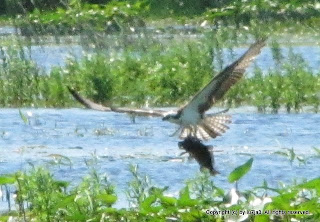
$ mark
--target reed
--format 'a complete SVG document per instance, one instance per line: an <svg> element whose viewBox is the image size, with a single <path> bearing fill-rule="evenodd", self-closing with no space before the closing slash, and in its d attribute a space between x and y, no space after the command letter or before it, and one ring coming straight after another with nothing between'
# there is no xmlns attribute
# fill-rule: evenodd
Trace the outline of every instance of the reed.
<svg viewBox="0 0 320 222"><path fill-rule="evenodd" d="M146 104L153 106L172 106L184 103L211 79L213 75L220 71L227 63L221 58L226 58L226 53L231 59L235 59L233 48L238 45L239 38L223 41L225 34L221 29L219 32L209 33L202 38L196 39L168 41L165 45L160 41L149 41L143 42L143 38L138 39L121 49L109 48L108 52L98 49L84 56L81 60L73 58L67 60L65 67L55 67L47 75L32 61L26 48L19 46L2 47L2 52L3 61L0 68L0 106L5 107L70 107L76 104L67 91L66 86L71 86L87 97L103 104L142 106ZM256 65L251 74L247 73L245 77L231 89L220 103L220 105L232 107L247 105L256 106L259 112L270 112L277 113L282 107L288 112L298 112L305 111L305 107L311 107L313 112L318 112L319 104L320 79L319 74L311 70L301 56L289 50L288 56L284 56L278 43L271 43L275 68L263 71ZM213 34L217 37L213 42L212 38Z"/></svg>

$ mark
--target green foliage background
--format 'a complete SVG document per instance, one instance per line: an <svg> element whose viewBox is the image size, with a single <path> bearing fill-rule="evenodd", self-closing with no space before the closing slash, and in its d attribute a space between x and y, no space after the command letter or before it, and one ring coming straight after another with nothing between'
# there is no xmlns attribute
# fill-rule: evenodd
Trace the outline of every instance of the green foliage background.
<svg viewBox="0 0 320 222"><path fill-rule="evenodd" d="M26 55L25 51L13 46L2 50L6 50L4 62L0 65L0 105L4 107L19 107L23 106L48 107L66 107L78 105L69 94L66 86L70 86L77 90L83 95L99 103L110 105L144 106L146 102L152 106L170 106L183 104L213 77L218 72L225 66L225 62L221 59L221 49L227 46L232 56L233 47L237 45L236 40L234 43L212 40L212 35L225 35L220 32L211 33L200 39L169 42L165 44L155 41L148 41L148 37L144 39L138 39L128 45L120 52L111 48L106 53L102 51L88 54L81 60L70 58L65 67L55 67L47 75ZM256 106L259 112L270 112L277 113L282 106L288 112L302 112L307 105L312 112L319 112L319 102L320 80L318 71L312 71L299 54L295 54L291 49L288 55L283 55L275 40L270 43L273 48L273 60L276 65L273 69L263 71L256 65L252 73L247 75L229 91L220 103L221 106L237 107L243 105L249 105Z"/></svg>

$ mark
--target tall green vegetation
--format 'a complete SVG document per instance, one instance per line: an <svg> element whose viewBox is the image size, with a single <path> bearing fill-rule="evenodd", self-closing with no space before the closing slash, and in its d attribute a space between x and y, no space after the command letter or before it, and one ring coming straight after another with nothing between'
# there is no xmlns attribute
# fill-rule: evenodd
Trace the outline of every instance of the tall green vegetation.
<svg viewBox="0 0 320 222"><path fill-rule="evenodd" d="M319 92L320 88L319 81L319 73L313 73L300 55L293 52L291 47L288 54L288 58L284 59L284 57L279 49L273 49L278 52L273 54L273 59L276 65L275 69L263 74L261 69L257 67L255 69L252 77L247 78L239 84L232 88L227 97L228 104L237 106L245 104L253 105L257 107L258 111L265 112L268 110L274 113L277 113L281 107L285 107L287 112L300 112L306 106L312 106L312 110L315 112L319 112Z"/></svg>
<svg viewBox="0 0 320 222"><path fill-rule="evenodd" d="M68 107L76 104L69 94L66 86L71 86L90 99L105 104L142 106L146 103L153 106L169 106L183 104L211 79L213 75L220 71L227 63L223 60L224 56L223 48L229 48L227 53L235 60L233 48L238 43L224 42L218 39L225 34L216 33L216 39L212 41L211 34L206 37L181 41L170 41L165 44L157 41L150 41L148 37L135 40L129 45L125 45L120 51L110 47L107 53L99 49L86 55L81 59L67 59L65 67L55 67L47 74L43 73L30 58L28 52L20 48L8 47L2 48L3 61L0 67L0 106L7 107L34 106L39 107ZM257 107L258 111L277 113L281 107L290 112L297 112L304 111L306 106L311 106L313 112L318 112L319 106L319 100L320 82L319 73L312 71L299 54L289 50L288 56L283 54L277 43L270 43L273 49L273 60L276 65L271 69L262 71L258 66L254 66L253 73L249 73L237 84L232 88L219 104L229 106L251 105Z"/></svg>
<svg viewBox="0 0 320 222"><path fill-rule="evenodd" d="M30 106L39 99L40 79L41 72L34 62L27 58L26 52L21 48L13 48L9 47L4 50L4 48L0 48L1 57L3 58L0 68L0 90L1 94L0 103L3 106L23 106L27 105Z"/></svg>

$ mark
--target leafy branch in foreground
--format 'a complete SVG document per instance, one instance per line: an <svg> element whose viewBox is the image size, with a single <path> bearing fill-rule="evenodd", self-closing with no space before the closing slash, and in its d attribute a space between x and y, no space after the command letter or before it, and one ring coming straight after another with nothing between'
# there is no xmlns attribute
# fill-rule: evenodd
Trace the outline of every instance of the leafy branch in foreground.
<svg viewBox="0 0 320 222"><path fill-rule="evenodd" d="M148 176L143 176L138 173L138 166L136 165L130 165L129 168L131 175L132 173L133 178L130 182L129 184L129 188L127 192L127 196L130 204L134 207L136 207L140 205L150 194L150 189L152 188L151 183L151 182Z"/></svg>
<svg viewBox="0 0 320 222"><path fill-rule="evenodd" d="M195 178L188 181L184 187L180 190L178 195L173 195L168 192L168 187L160 188L151 184L147 176L140 174L137 166L131 165L129 169L133 177L128 188L128 197L132 204L131 208L114 208L117 198L114 187L107 178L105 174L101 174L94 168L94 161L89 163L89 173L79 184L71 186L69 182L56 180L51 172L43 168L34 167L24 172L18 172L12 175L0 175L0 186L15 193L16 210L12 210L9 205L9 211L1 214L0 221L7 221L10 217L16 220L33 221L144 221L152 220L163 221L210 221L214 218L220 221L241 221L245 220L252 221L280 221L284 220L317 221L320 217L320 177L308 181L278 188L270 188L266 181L261 186L245 191L231 189L230 191L217 187L209 172L199 173ZM250 158L246 163L236 168L229 175L229 181L236 181L249 172L254 159ZM237 212L236 216L227 213L227 212ZM226 212L225 215L217 212Z"/></svg>

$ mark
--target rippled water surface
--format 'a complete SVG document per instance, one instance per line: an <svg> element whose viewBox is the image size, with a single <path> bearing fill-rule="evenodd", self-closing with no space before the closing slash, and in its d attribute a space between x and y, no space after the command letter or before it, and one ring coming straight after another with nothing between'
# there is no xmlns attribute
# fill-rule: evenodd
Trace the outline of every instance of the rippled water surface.
<svg viewBox="0 0 320 222"><path fill-rule="evenodd" d="M175 131L175 126L158 118L137 118L134 124L128 116L121 114L109 113L80 109L23 109L22 112L28 115L30 124L26 124L21 120L18 109L0 109L0 173L11 173L28 167L28 162L40 165L46 164L53 159L49 154L59 154L70 158L74 164L71 169L67 166L51 166L58 178L73 182L79 181L88 171L83 159L89 159L95 151L99 159L99 170L108 174L112 182L116 185L119 198L118 206L126 206L126 200L124 192L131 177L128 169L129 163L138 164L142 172L150 176L154 183L161 186L170 186L169 192L175 194L184 184L187 179L193 178L199 170L198 164L193 161L189 162L183 157L179 156L181 152L177 147L178 138L168 136ZM265 178L272 186L277 186L279 181L290 182L294 178L300 179L305 178L310 179L318 176L320 159L312 158L316 152L311 147L320 147L320 114L258 114L247 109L242 108L230 110L234 120L229 129L222 137L205 142L214 146L217 151L215 154L216 168L222 173L214 178L217 185L226 188L232 187L227 181L228 174L237 166L243 163L251 157L247 155L254 155L254 161L252 169L239 183L239 188L244 189L260 185ZM308 159L306 165L292 164L284 157L272 153L284 148L293 148L297 154Z"/></svg>

